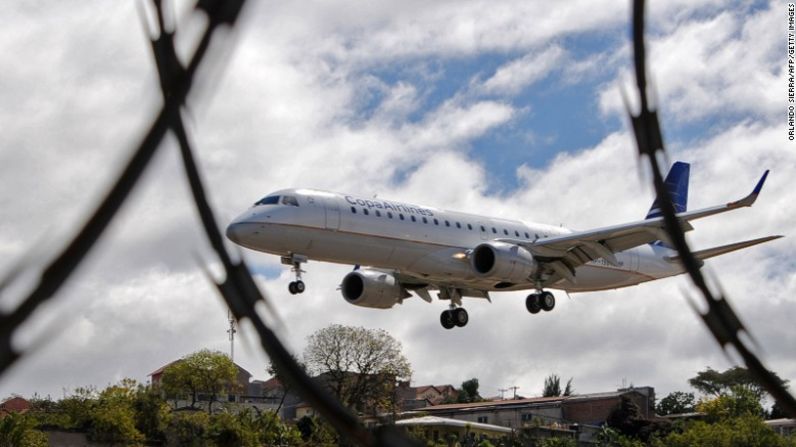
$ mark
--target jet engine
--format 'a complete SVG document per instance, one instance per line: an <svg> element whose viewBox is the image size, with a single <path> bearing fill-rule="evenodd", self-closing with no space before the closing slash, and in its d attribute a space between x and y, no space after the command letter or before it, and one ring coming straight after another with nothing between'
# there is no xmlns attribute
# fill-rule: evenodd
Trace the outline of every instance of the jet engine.
<svg viewBox="0 0 796 447"><path fill-rule="evenodd" d="M475 247L470 257L470 263L473 270L478 276L506 282L517 283L526 282L537 271L538 265L529 251L518 245L502 242L486 242Z"/></svg>
<svg viewBox="0 0 796 447"><path fill-rule="evenodd" d="M411 296L400 284L392 274L380 271L364 269L349 272L343 279L341 286L342 295L348 303L364 307L384 309L390 308L404 299Z"/></svg>

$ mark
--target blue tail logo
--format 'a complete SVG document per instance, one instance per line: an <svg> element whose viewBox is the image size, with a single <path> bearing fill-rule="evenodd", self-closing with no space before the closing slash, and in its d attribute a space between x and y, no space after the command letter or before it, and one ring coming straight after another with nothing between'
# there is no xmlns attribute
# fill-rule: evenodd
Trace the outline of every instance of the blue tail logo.
<svg viewBox="0 0 796 447"><path fill-rule="evenodd" d="M678 161L673 164L664 181L667 191L672 199L672 203L677 213L685 212L687 210L690 164ZM660 210L660 198L656 198L644 219L659 218L662 214ZM656 241L652 245L667 246L669 245L661 241Z"/></svg>

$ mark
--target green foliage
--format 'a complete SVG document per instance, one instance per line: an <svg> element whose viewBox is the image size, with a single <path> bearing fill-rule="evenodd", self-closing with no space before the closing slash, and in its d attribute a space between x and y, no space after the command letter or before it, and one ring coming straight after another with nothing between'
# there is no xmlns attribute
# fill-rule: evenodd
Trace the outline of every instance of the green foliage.
<svg viewBox="0 0 796 447"><path fill-rule="evenodd" d="M479 388L479 382L477 378L472 378L465 381L461 384L461 388L458 393L457 400L460 403L480 402L484 400L480 395L478 390Z"/></svg>
<svg viewBox="0 0 796 447"><path fill-rule="evenodd" d="M763 388L746 368L738 367L734 367L721 372L716 371L709 367L706 370L698 372L697 376L689 379L689 384L700 392L710 395L717 396L732 394L737 390L742 389L751 392L760 401L765 393ZM776 380L782 385L786 385L788 381L782 379L772 372Z"/></svg>
<svg viewBox="0 0 796 447"><path fill-rule="evenodd" d="M171 413L170 408L167 403L163 400L161 391L157 388L139 385L132 397L131 405L134 413L135 423L136 428L150 441L159 442L165 441L165 430L168 424Z"/></svg>
<svg viewBox="0 0 796 447"><path fill-rule="evenodd" d="M796 445L793 440L789 440L778 435L764 423L761 417L752 415L746 415L738 417L731 418L712 423L697 421L689 424L683 432L672 432L656 445L671 447L734 447L738 446L751 447L787 447Z"/></svg>
<svg viewBox="0 0 796 447"><path fill-rule="evenodd" d="M249 427L245 427L239 418L231 414L225 413L214 415L210 428L209 438L213 440L216 446L221 447L256 447L258 444L257 433Z"/></svg>
<svg viewBox="0 0 796 447"><path fill-rule="evenodd" d="M165 431L166 445L173 447L200 447L206 444L205 440L209 432L210 426L210 416L204 412L194 412L185 411L174 413Z"/></svg>
<svg viewBox="0 0 796 447"><path fill-rule="evenodd" d="M17 447L21 446L30 447L44 447L48 445L47 436L40 431L36 430L37 421L32 417L27 414L23 414L14 412L0 418L0 447Z"/></svg>
<svg viewBox="0 0 796 447"><path fill-rule="evenodd" d="M145 440L145 436L136 428L135 412L133 408L133 403L137 383L131 379L124 379L118 385L110 386L100 393L90 412L90 427L88 433L89 439L100 442L115 444L140 444Z"/></svg>
<svg viewBox="0 0 796 447"><path fill-rule="evenodd" d="M296 426L300 434L301 439L308 445L314 446L323 445L334 445L337 441L335 433L327 423L317 417L304 416L296 422Z"/></svg>
<svg viewBox="0 0 796 447"><path fill-rule="evenodd" d="M603 427L603 429L596 435L597 447L645 447L644 443L641 441L625 435L614 429L609 427Z"/></svg>
<svg viewBox="0 0 796 447"><path fill-rule="evenodd" d="M656 407L657 414L664 415L690 413L695 411L695 397L693 393L687 393L678 391L674 391L662 399L661 400Z"/></svg>
<svg viewBox="0 0 796 447"><path fill-rule="evenodd" d="M704 400L698 403L696 407L697 411L705 413L707 422L716 422L732 418L750 415L761 417L763 414L763 409L754 391L741 387L733 389L732 394L722 395L710 400Z"/></svg>
<svg viewBox="0 0 796 447"><path fill-rule="evenodd" d="M578 445L577 441L572 438L554 437L552 438L548 438L543 440L536 445L539 447L577 447Z"/></svg>
<svg viewBox="0 0 796 447"><path fill-rule="evenodd" d="M165 393L170 396L188 396L191 400L191 408L195 408L199 393L207 393L210 397L208 408L208 413L212 413L212 404L218 401L218 396L225 390L229 390L236 385L237 368L231 360L224 354L218 351L212 351L205 349L189 355L171 364L165 369L161 378L161 384Z"/></svg>
<svg viewBox="0 0 796 447"><path fill-rule="evenodd" d="M343 404L360 412L368 413L390 411L395 408L395 388L396 380L409 380L412 372L408 361L401 351L401 344L386 331L339 325L332 325L317 331L310 336L303 355L306 366L310 373L322 376L325 385Z"/></svg>
<svg viewBox="0 0 796 447"><path fill-rule="evenodd" d="M574 390L572 386L573 377L567 381L565 388L562 393L561 386L561 378L556 374L552 374L545 378L542 394L543 397L570 396L574 394Z"/></svg>

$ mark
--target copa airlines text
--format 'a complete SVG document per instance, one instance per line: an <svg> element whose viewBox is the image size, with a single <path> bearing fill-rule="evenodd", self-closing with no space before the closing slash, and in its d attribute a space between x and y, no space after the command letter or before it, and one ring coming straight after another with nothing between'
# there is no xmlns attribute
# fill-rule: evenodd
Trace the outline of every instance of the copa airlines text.
<svg viewBox="0 0 796 447"><path fill-rule="evenodd" d="M526 309L533 314L554 309L555 297L546 288L580 292L620 288L684 273L677 253L669 247L656 199L645 219L629 223L582 231L541 224L462 213L380 199L369 199L312 189L285 189L268 195L233 221L227 228L227 238L244 247L281 256L282 262L292 266L297 279L288 285L292 294L304 292L305 285L301 278L301 263L313 260L355 265L355 269L343 278L341 288L344 299L351 304L378 309L388 309L414 294L431 303L431 291L437 291L437 297L450 303L440 317L441 324L447 329L468 324L469 317L462 305L463 296L490 299L489 292L531 289L536 291L526 297ZM692 220L753 205L769 172L767 170L749 195L735 202L687 212L689 164L676 162L664 180L683 227L688 232ZM782 236L768 236L697 251L696 256L701 260L772 240Z"/></svg>

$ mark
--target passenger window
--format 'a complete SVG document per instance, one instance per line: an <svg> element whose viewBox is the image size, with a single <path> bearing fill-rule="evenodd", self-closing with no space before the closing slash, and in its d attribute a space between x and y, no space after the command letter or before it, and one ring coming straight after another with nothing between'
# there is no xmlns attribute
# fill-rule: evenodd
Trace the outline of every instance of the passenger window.
<svg viewBox="0 0 796 447"><path fill-rule="evenodd" d="M405 220L404 215L401 213L399 213L399 219L401 220Z"/></svg>
<svg viewBox="0 0 796 447"><path fill-rule="evenodd" d="M354 214L356 214L356 208L352 206L351 208L351 212Z"/></svg>
<svg viewBox="0 0 796 447"><path fill-rule="evenodd" d="M519 232L515 230L515 236L519 238L520 236Z"/></svg>
<svg viewBox="0 0 796 447"><path fill-rule="evenodd" d="M462 228L460 223L458 222L456 222L456 226L459 230L460 229Z"/></svg>
<svg viewBox="0 0 796 447"><path fill-rule="evenodd" d="M467 225L467 229L470 230L472 230L473 229L471 224L468 223Z"/></svg>
<svg viewBox="0 0 796 447"><path fill-rule="evenodd" d="M527 232L525 232L524 235L526 239L530 239L529 233Z"/></svg>
<svg viewBox="0 0 796 447"><path fill-rule="evenodd" d="M508 236L509 233L508 232L505 228L503 231L504 235Z"/></svg>
<svg viewBox="0 0 796 447"><path fill-rule="evenodd" d="M428 222L427 218L425 217L423 217L422 220L424 224L427 224Z"/></svg>
<svg viewBox="0 0 796 447"><path fill-rule="evenodd" d="M492 230L493 234L497 234L497 231L495 227L492 227Z"/></svg>
<svg viewBox="0 0 796 447"><path fill-rule="evenodd" d="M299 204L295 196L283 196L281 202L283 205L294 206L298 207L300 205Z"/></svg>
<svg viewBox="0 0 796 447"><path fill-rule="evenodd" d="M260 205L278 204L279 202L280 196L268 196L255 203L255 206Z"/></svg>
<svg viewBox="0 0 796 447"><path fill-rule="evenodd" d="M433 219L435 225L439 225L439 223L438 219L434 218L436 219Z"/></svg>
<svg viewBox="0 0 796 447"><path fill-rule="evenodd" d="M388 218L392 219L393 217L392 213L391 212L387 212Z"/></svg>
<svg viewBox="0 0 796 447"><path fill-rule="evenodd" d="M414 222L416 222L416 220L415 216L409 216L411 217L411 221Z"/></svg>
<svg viewBox="0 0 796 447"><path fill-rule="evenodd" d="M487 231L486 230L486 228L482 225L481 227L480 225L480 230L483 232Z"/></svg>
<svg viewBox="0 0 796 447"><path fill-rule="evenodd" d="M369 215L369 213L368 209L363 208L363 214L365 215Z"/></svg>
<svg viewBox="0 0 796 447"><path fill-rule="evenodd" d="M445 225L446 227L450 227L450 222L447 220L445 220Z"/></svg>
<svg viewBox="0 0 796 447"><path fill-rule="evenodd" d="M377 217L381 217L381 214L379 210L375 210L375 214Z"/></svg>

